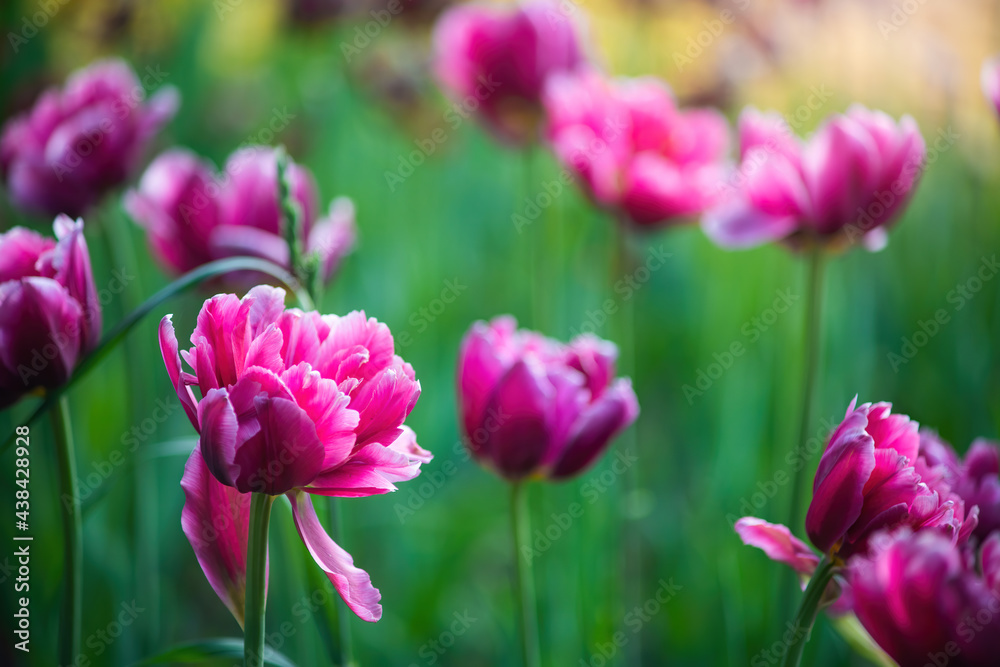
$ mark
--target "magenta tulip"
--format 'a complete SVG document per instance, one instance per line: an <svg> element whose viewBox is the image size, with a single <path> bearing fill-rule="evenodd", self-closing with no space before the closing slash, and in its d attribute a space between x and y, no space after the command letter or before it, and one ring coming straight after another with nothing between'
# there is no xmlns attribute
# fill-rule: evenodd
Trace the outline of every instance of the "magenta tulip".
<svg viewBox="0 0 1000 667"><path fill-rule="evenodd" d="M546 80L555 73L573 70L583 64L585 59L573 20L556 2L548 0L529 0L512 9L499 5L460 5L446 11L439 20L434 32L434 61L438 78L456 102L447 115L460 121L475 111L498 136L515 144L536 140L541 119L541 96Z"/></svg>
<svg viewBox="0 0 1000 667"><path fill-rule="evenodd" d="M1000 458L997 443L982 439L978 439L972 444L963 461L958 478L954 483L955 493L962 497L967 507L977 506L979 510L978 521L974 534L980 541L995 531L1000 531Z"/></svg>
<svg viewBox="0 0 1000 667"><path fill-rule="evenodd" d="M723 201L706 213L702 223L707 234L722 247L745 247L781 240L794 247L838 246L859 241L871 249L881 248L887 240L886 230L907 205L921 175L925 153L924 142L913 119L907 116L898 123L882 112L872 111L856 105L843 115L831 116L808 142L799 143L779 114L762 114L751 108L742 112L739 123L741 164L725 185Z"/></svg>
<svg viewBox="0 0 1000 667"><path fill-rule="evenodd" d="M191 338L193 348L180 353L169 315L160 324L160 344L167 370L186 413L200 435L199 445L188 461L182 483L186 496L182 525L213 588L242 624L250 492L289 496L300 537L350 608L364 620L375 621L381 617L380 595L365 572L355 567L350 556L327 536L312 507L310 495L359 497L395 491L394 482L412 479L432 456L417 445L413 431L402 424L419 397L420 387L411 367L395 354L392 335L386 326L356 311L342 317L284 308L284 290L263 286L253 288L242 300L228 293L206 300ZM193 386L198 386L202 399L195 399ZM182 370L182 357L193 371Z"/></svg>
<svg viewBox="0 0 1000 667"><path fill-rule="evenodd" d="M254 146L242 149L231 155L222 174L216 174L212 167L189 152L175 149L160 155L146 170L137 189L126 193L125 206L130 215L146 229L153 254L168 271L177 275L213 260L239 255L259 257L288 268L290 260L277 193L277 157L274 148ZM301 241L305 252L318 255L322 280L329 281L345 255L350 252L355 242L354 206L348 198L334 199L327 216L319 218L315 181L307 169L290 162L289 172L292 194L301 208L303 225Z"/></svg>
<svg viewBox="0 0 1000 667"><path fill-rule="evenodd" d="M983 667L997 664L1000 647L1000 534L995 532L983 545L977 569L975 556L967 547L957 546L940 533L924 531L913 533L904 528L892 534L877 534L870 554L853 559L848 570L853 592L855 613L872 638L902 667L923 667L927 665L947 665L951 667Z"/></svg>
<svg viewBox="0 0 1000 667"><path fill-rule="evenodd" d="M61 90L51 89L44 93L29 112L14 118L5 125L0 140L0 172L13 202L24 210L53 216L62 213L75 217L81 215L107 192L127 180L152 137L174 114L178 105L178 94L172 86L166 86L147 99L148 92L129 66L119 59L95 63L73 74Z"/></svg>
<svg viewBox="0 0 1000 667"><path fill-rule="evenodd" d="M459 400L466 443L476 459L510 481L532 477L569 478L592 464L615 436L634 421L640 409L629 378L615 378L616 346L586 333L566 345L531 331L519 330L513 317L503 316L488 323L476 322L463 340L457 370Z"/></svg>
<svg viewBox="0 0 1000 667"><path fill-rule="evenodd" d="M876 531L906 525L916 528L938 528L955 540L964 540L975 527L977 510L971 508L967 515L964 501L939 479L922 479L918 473L920 442L917 424L904 415L892 415L889 403L865 404L856 408L856 398L849 407L845 419L834 432L820 461L813 485L814 495L806 516L806 529L811 541L820 551L843 559L865 551L869 537Z"/></svg>
<svg viewBox="0 0 1000 667"><path fill-rule="evenodd" d="M1000 54L984 61L981 72L981 83L984 94L993 107L998 116L1000 113Z"/></svg>
<svg viewBox="0 0 1000 667"><path fill-rule="evenodd" d="M34 388L54 388L66 382L81 357L98 343L101 331L101 310L81 221L59 215L53 223L57 240L41 236L27 229L16 227L0 236L0 409L9 405Z"/></svg>
<svg viewBox="0 0 1000 667"><path fill-rule="evenodd" d="M638 226L656 226L674 223L697 216L717 200L728 142L728 127L722 115L711 109L679 110L667 85L654 78L608 80L595 70L553 76L547 85L544 97L548 118L548 138L561 162L581 179L589 194L595 202Z"/></svg>

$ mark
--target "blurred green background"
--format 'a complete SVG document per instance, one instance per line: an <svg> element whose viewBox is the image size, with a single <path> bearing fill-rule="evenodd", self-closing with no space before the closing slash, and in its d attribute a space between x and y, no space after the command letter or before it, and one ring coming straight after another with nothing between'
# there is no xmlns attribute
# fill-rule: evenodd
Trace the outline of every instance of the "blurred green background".
<svg viewBox="0 0 1000 667"><path fill-rule="evenodd" d="M140 72L157 67L182 94L183 106L154 149L184 145L220 164L239 144L262 139L281 145L315 173L324 202L344 193L357 204L360 243L321 302L324 313L362 309L389 325L424 389L409 422L436 459L394 495L342 501L343 545L383 593L384 618L374 625L350 618L359 665L518 665L506 485L468 460L456 430L454 372L459 342L472 321L510 312L524 325L563 339L589 325L623 347L623 372L633 376L642 411L637 423L592 470L567 484L530 486L535 529L550 532L534 559L545 666L773 664L764 654L784 629L778 594L782 568L739 542L730 525L757 496L759 517L785 522L791 485L772 484L796 443L801 397L805 262L778 246L731 254L712 246L695 224L634 237L629 248L641 266L654 250L671 256L626 298L611 285L625 278L617 263L615 226L570 188L519 234L512 220L560 171L543 147L527 154L501 147L471 120L453 130L444 119L446 103L429 78L427 15L393 21L347 62L344 51L377 3L322 25L295 25L277 0L14 2L2 5L2 34L18 33L45 4L59 9L16 53L8 42L0 50L0 113L4 119L30 105L41 89L100 55L121 55ZM974 437L999 435L1000 383L995 336L1000 329L1000 282L993 273L960 307L954 292L994 258L1000 239L1000 128L978 89L978 63L1000 44L1000 4L922 5L886 34L891 2L581 2L572 6L589 19L595 57L615 73L663 75L684 102L717 104L733 119L745 102L793 115L817 85L831 93L822 110L801 121L801 133L854 102L916 117L930 145L941 132L958 135L927 167L922 184L883 253L851 252L828 262L821 367L812 431L840 420L851 398L888 401L964 450ZM124 347L70 392L85 510L84 657L95 665L126 665L180 642L242 633L206 581L180 528L182 466L195 441L192 427L177 408L164 421L162 405L177 407L156 346L156 321L173 311L180 338L187 338L205 292L176 299L138 328L129 345L142 364L127 365ZM268 620L271 644L300 665L327 665L332 590L297 538L286 503L278 503L272 520ZM33 639L29 661L15 651L5 628L0 660L8 664L54 665L62 557L52 439L45 420L32 427ZM134 281L105 306L105 330L169 279L152 263L141 231L126 221L116 194L85 220L99 290L109 286L116 266L107 249L116 247ZM824 617L807 648L806 665L867 665ZM686 65L674 58L726 7L738 17ZM448 138L400 184L386 180L440 126ZM904 364L890 362L940 308L951 318ZM747 349L699 396L684 393L735 343ZM19 223L47 231L52 221L23 218L0 195L0 230ZM38 399L27 399L0 417L4 434L30 414ZM0 567L0 612L8 620L14 594L10 571ZM0 465L0 496L13 503L13 453ZM632 611L669 588L674 596L641 616ZM768 314L779 292L794 298L785 314ZM270 139L260 132L281 114L291 120ZM609 297L621 308L604 322L594 315ZM638 460L622 475L611 468L619 453ZM116 627L123 605L134 605L134 622ZM13 511L0 512L4 535L12 534ZM451 284L459 295L448 305L438 300ZM563 516L575 502L584 510L568 524ZM616 631L626 643L607 658Z"/></svg>

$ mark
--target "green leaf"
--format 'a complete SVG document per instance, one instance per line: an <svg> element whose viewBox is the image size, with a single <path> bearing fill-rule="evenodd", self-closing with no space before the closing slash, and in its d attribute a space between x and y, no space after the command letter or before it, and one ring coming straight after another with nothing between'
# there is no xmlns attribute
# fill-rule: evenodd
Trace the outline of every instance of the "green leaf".
<svg viewBox="0 0 1000 667"><path fill-rule="evenodd" d="M147 665L172 664L189 664L222 659L236 659L242 661L244 654L243 640L239 638L215 638L180 644L168 649L157 655L134 664L133 667L143 667ZM294 663L282 654L268 647L265 649L264 664L273 667L296 667Z"/></svg>

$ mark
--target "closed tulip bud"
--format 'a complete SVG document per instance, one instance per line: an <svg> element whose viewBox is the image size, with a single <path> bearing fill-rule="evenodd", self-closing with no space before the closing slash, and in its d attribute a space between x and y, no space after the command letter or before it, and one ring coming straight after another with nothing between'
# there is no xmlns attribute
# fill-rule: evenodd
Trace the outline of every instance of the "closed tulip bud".
<svg viewBox="0 0 1000 667"><path fill-rule="evenodd" d="M580 336L567 345L527 330L517 330L515 320L508 316L474 324L462 343L458 366L458 391L466 444L478 460L512 482L531 477L562 479L574 476L592 464L607 447L611 440L637 418L639 407L629 379L615 377L616 346L590 335Z"/></svg>
<svg viewBox="0 0 1000 667"><path fill-rule="evenodd" d="M0 171L14 204L29 211L53 216L62 213L75 217L83 214L107 192L125 182L131 174L143 151L158 130L175 114L179 97L173 87L165 86L151 96L126 62L118 60L99 61L73 74L61 90L53 89L43 94L30 111L9 121L0 137ZM152 74L142 80L150 85L158 81Z"/></svg>
<svg viewBox="0 0 1000 667"><path fill-rule="evenodd" d="M81 219L75 221L60 215L54 222L56 240L44 237L24 228L14 228L0 236L0 408L8 406L33 388L56 388L66 382L81 357L97 344L101 330L101 311Z"/></svg>

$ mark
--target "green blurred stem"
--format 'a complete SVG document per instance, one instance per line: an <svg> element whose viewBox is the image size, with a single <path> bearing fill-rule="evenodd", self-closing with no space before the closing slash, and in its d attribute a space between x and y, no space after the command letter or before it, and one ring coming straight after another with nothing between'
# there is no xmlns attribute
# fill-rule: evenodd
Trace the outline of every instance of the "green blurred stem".
<svg viewBox="0 0 1000 667"><path fill-rule="evenodd" d="M236 271L257 271L275 278L291 289L304 309L309 310L314 308L312 300L296 278L283 268L264 260L246 257L235 257L210 262L181 276L152 296L114 327L88 356L84 358L66 383L46 393L46 399L24 424L29 426L54 406L59 398L102 361L131 331L145 316L169 299L213 277ZM0 450L0 454L5 452L14 444L15 438L13 432Z"/></svg>
<svg viewBox="0 0 1000 667"><path fill-rule="evenodd" d="M541 667L536 613L537 607L531 557L522 556L522 546L530 545L530 516L523 482L511 483L511 520L516 577L515 594L520 618L523 667ZM523 551L530 554L530 548Z"/></svg>
<svg viewBox="0 0 1000 667"><path fill-rule="evenodd" d="M792 632L792 644L788 647L783 664L784 667L799 667L803 652L816 619L825 590L836 571L835 565L824 558L818 566L806 589L794 621Z"/></svg>
<svg viewBox="0 0 1000 667"><path fill-rule="evenodd" d="M274 497L269 494L252 492L248 537L244 627L244 667L260 667L264 664L267 556L269 520Z"/></svg>
<svg viewBox="0 0 1000 667"><path fill-rule="evenodd" d="M66 586L61 617L60 665L74 665L80 652L80 629L82 594L82 525L77 484L76 464L68 399L62 397L57 402L57 408L51 412L51 421L55 439L60 490L65 556L64 571Z"/></svg>
<svg viewBox="0 0 1000 667"><path fill-rule="evenodd" d="M339 632L340 646L340 664L344 667L354 667L353 643L350 625L350 613L345 612L346 604L337 596L335 604L330 605L332 618L331 622L336 623ZM329 508L331 537L337 544L341 544L342 526L341 504L336 497L330 497Z"/></svg>
<svg viewBox="0 0 1000 667"><path fill-rule="evenodd" d="M808 268L805 325L805 355L803 368L802 401L800 413L800 424L797 439L792 450L798 452L808 438L813 404L817 380L820 351L820 336L824 264L822 250L814 249L807 260ZM794 474L788 526L791 531L801 534L802 516L802 498L806 477L811 466L807 460ZM783 600L785 616L792 606L797 585L795 572L789 572L785 579L785 594Z"/></svg>

